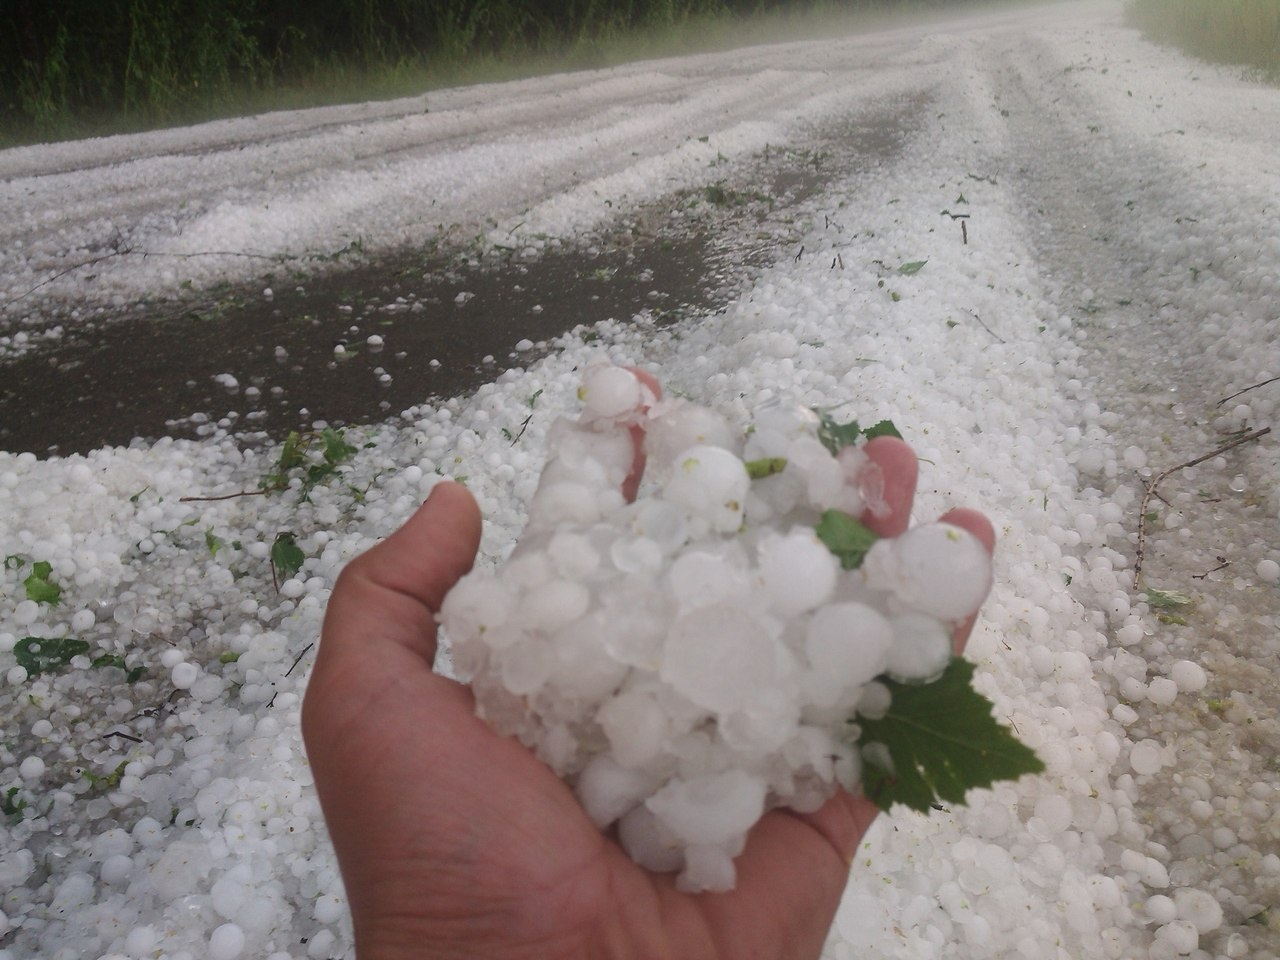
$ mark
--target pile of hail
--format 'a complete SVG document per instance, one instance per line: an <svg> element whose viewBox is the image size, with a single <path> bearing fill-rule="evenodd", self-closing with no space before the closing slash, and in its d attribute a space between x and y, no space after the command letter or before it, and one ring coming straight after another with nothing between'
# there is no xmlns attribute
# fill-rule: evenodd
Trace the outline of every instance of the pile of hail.
<svg viewBox="0 0 1280 960"><path fill-rule="evenodd" d="M731 890L748 831L771 807L815 811L840 787L864 791L884 808L897 801L923 810L939 798L960 802L967 788L1039 769L1034 755L991 719L990 704L971 689L971 667L953 656L952 628L977 610L991 586L991 558L974 535L945 523L922 524L894 538L878 538L855 518L884 512L881 471L862 449L869 433L896 432L886 421L868 432L804 408L776 404L759 410L744 437L713 410L682 400L659 400L631 371L604 363L587 369L579 393L584 406L578 421L560 420L550 429L549 458L516 551L498 572L471 572L446 596L440 615L458 675L473 686L479 713L499 732L518 738L571 785L588 815L603 830L612 829L632 860L653 871L681 871L676 883L688 891ZM621 491L633 467L640 430L648 463L640 496L628 504ZM973 743L980 756L957 756L956 739ZM933 716L946 736L929 741Z"/></svg>

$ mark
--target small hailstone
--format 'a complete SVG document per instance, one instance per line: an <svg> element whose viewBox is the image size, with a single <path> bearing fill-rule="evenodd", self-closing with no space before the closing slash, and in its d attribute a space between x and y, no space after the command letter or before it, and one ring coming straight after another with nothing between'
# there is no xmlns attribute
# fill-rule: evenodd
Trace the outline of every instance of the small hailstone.
<svg viewBox="0 0 1280 960"><path fill-rule="evenodd" d="M175 665L171 671L171 681L176 689L183 690L191 688L200 675L200 667L196 664L184 661Z"/></svg>
<svg viewBox="0 0 1280 960"><path fill-rule="evenodd" d="M577 395L584 405L584 421L619 418L635 411L643 399L642 386L635 374L628 370L610 365L592 365L585 373Z"/></svg>
<svg viewBox="0 0 1280 960"><path fill-rule="evenodd" d="M1268 558L1259 561L1255 569L1256 574L1260 580L1266 583L1275 583L1280 580L1280 563Z"/></svg>
<svg viewBox="0 0 1280 960"><path fill-rule="evenodd" d="M1178 919L1191 923L1201 935L1217 930L1222 925L1224 917L1222 906L1214 896L1206 891L1189 888L1180 888L1174 891L1173 900L1176 907Z"/></svg>
<svg viewBox="0 0 1280 960"><path fill-rule="evenodd" d="M1186 693L1194 693L1204 689L1207 684L1207 674L1199 664L1188 660L1178 660L1170 667L1169 678L1177 687L1179 692Z"/></svg>
<svg viewBox="0 0 1280 960"><path fill-rule="evenodd" d="M216 927L210 937L208 948L208 955L211 960L235 960L240 957L246 944L246 937L244 932L236 923L226 923Z"/></svg>
<svg viewBox="0 0 1280 960"><path fill-rule="evenodd" d="M868 552L862 566L867 584L873 589L890 591L904 607L951 622L960 620L976 611L990 589L992 578L990 555L974 535L963 529L946 523L936 522L915 527L897 538L878 540Z"/></svg>
<svg viewBox="0 0 1280 960"><path fill-rule="evenodd" d="M23 759L19 766L19 775L25 780L33 780L37 779L43 775L45 771L45 762L40 757L30 756Z"/></svg>
<svg viewBox="0 0 1280 960"><path fill-rule="evenodd" d="M1160 745L1151 740L1143 740L1134 744L1130 751L1130 765L1135 773L1142 775L1150 775L1159 771L1163 765Z"/></svg>
<svg viewBox="0 0 1280 960"><path fill-rule="evenodd" d="M741 526L750 479L742 461L732 453L722 448L696 445L677 456L663 491L664 498L683 507L695 517L706 521L717 533L732 533Z"/></svg>

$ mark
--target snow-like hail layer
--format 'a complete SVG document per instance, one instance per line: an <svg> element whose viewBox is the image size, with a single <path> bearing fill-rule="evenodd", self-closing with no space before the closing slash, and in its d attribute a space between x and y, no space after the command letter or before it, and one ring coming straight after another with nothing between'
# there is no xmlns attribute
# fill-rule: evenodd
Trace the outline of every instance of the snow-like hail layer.
<svg viewBox="0 0 1280 960"><path fill-rule="evenodd" d="M1280 873L1274 804L1278 773L1261 755L1274 742L1275 594L1280 461L1265 441L1183 473L1161 518L1160 563L1213 551L1214 521L1237 503L1252 535L1235 537L1229 573L1171 584L1196 592L1225 628L1255 636L1255 666L1201 651L1195 611L1182 627L1129 590L1140 482L1131 478L1210 450L1223 430L1272 420L1276 387L1256 389L1217 411L1211 401L1279 373L1280 100L1275 91L1149 45L1121 26L1118 3L1084 3L1012 15L971 30L957 25L433 95L426 118L398 106L325 111L1 154L6 299L122 237L157 252L330 248L347 232L398 238L411 220L516 222L529 207L531 230L571 233L608 214L603 199L647 197L696 178L716 150L739 156L790 135L790 124L838 124L897 94L922 94L919 124L899 155L811 201L801 257L793 249L722 313L666 329L606 323L593 343L566 336L552 355L455 400L409 411L405 422L350 431L360 447L342 481L318 486L305 503L290 495L189 504L182 496L253 489L274 458L221 435L51 460L0 453L0 553L12 558L0 581L0 669L5 736L0 746L0 957L330 957L352 952L345 900L298 736L298 706L326 598L342 563L398 526L441 475L465 476L487 516L481 563L504 559L522 528L552 420L576 408L577 369L598 355L652 369L667 386L744 423L749 409L774 397L819 406L856 398L859 417L894 419L922 459L917 521L959 502L983 508L997 525L996 584L969 645L980 688L1049 765L1045 775L972 793L968 807L882 817L864 840L824 957L1274 958ZM1209 401L1099 398L1120 372L1133 384L1156 354L1187 352L1208 331L1195 360L1211 377ZM1115 205L1114 236L1091 236L1125 280L1088 289L1076 281L1099 262L1055 249L1103 202ZM10 651L26 636L84 638L91 648L66 668L29 678ZM452 104L456 113L419 163L461 190L431 194L414 162L387 165L413 128ZM1111 298L1150 307L1141 353L1108 356ZM165 282L162 261L114 257L99 282L123 297ZM273 590L269 556L278 533L294 532L305 564ZM23 581L43 559L63 594L58 606L27 600ZM1160 438L1179 425L1200 428L1204 445L1187 451ZM691 96L711 104L654 134ZM511 181L490 198L463 175ZM65 294L95 296L85 278L60 279ZM145 670L132 682L103 653ZM762 90L774 99L765 118L750 103ZM967 214L967 245L945 210ZM197 282L228 267L210 260ZM252 213L269 200L279 220Z"/></svg>

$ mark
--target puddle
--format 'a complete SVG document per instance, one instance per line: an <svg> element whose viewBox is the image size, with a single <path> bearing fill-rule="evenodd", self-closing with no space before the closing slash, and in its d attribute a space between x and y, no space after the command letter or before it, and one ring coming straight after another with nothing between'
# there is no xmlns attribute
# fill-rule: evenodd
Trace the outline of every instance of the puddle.
<svg viewBox="0 0 1280 960"><path fill-rule="evenodd" d="M320 420L338 426L384 420L429 399L468 393L508 367L526 364L547 349L546 342L580 325L645 316L664 322L720 307L752 272L786 254L796 206L837 177L896 152L924 98L916 98L875 116L827 130L803 149L774 149L733 174L709 168L706 187L677 193L640 210L603 235L524 257L511 252L405 251L312 276L286 275L283 268L250 286L207 293L189 303L161 308L139 305L95 322L59 320L57 303L46 307L46 326L62 321L65 335L0 366L0 449L58 456L165 436L197 437L218 428L277 437Z"/></svg>

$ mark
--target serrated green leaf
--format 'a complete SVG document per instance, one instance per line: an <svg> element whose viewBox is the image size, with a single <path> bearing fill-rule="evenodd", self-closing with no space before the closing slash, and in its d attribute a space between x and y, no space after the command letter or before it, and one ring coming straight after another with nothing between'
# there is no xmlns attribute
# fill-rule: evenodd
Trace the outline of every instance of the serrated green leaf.
<svg viewBox="0 0 1280 960"><path fill-rule="evenodd" d="M746 461L745 465L749 478L753 480L760 479L781 473L786 467L787 459L783 457L769 457Z"/></svg>
<svg viewBox="0 0 1280 960"><path fill-rule="evenodd" d="M1164 591L1153 588L1147 587L1144 592L1148 603L1154 610L1171 609L1192 604L1192 597L1178 591Z"/></svg>
<svg viewBox="0 0 1280 960"><path fill-rule="evenodd" d="M845 424L840 424L826 411L814 409L819 419L818 438L832 455L836 455L844 448L855 444L863 436L863 432L856 420Z"/></svg>
<svg viewBox="0 0 1280 960"><path fill-rule="evenodd" d="M928 260L922 260L904 263L898 267L898 273L902 275L913 275L917 273L927 264Z"/></svg>
<svg viewBox="0 0 1280 960"><path fill-rule="evenodd" d="M335 465L343 462L351 457L357 452L357 448L346 442L342 431L331 428L325 428L321 433L321 439L324 447L323 456L328 463Z"/></svg>
<svg viewBox="0 0 1280 960"><path fill-rule="evenodd" d="M867 552L879 537L868 528L850 515L838 510L831 509L824 512L815 528L816 534L828 549L839 558L843 569L852 570L860 566Z"/></svg>
<svg viewBox="0 0 1280 960"><path fill-rule="evenodd" d="M891 436L899 439L903 439L901 434L891 420L886 419L878 422L864 431L864 435L868 440L883 436Z"/></svg>
<svg viewBox="0 0 1280 960"><path fill-rule="evenodd" d="M216 557L217 552L225 545L225 541L215 535L212 530L207 529L205 532L205 544L212 557Z"/></svg>
<svg viewBox="0 0 1280 960"><path fill-rule="evenodd" d="M89 649L89 643L78 639L24 637L15 644L13 652L17 663L26 669L29 678L66 665L76 656L86 653Z"/></svg>
<svg viewBox="0 0 1280 960"><path fill-rule="evenodd" d="M305 559L305 553L297 546L295 537L291 532L278 534L272 545L270 553L271 561L276 571L284 578L289 578L299 571Z"/></svg>
<svg viewBox="0 0 1280 960"><path fill-rule="evenodd" d="M968 789L989 787L992 783L1044 771L1044 765L1035 754L992 716L993 703L972 688L973 664L956 657L936 682L925 684L905 684L882 678L892 697L889 710L882 719L858 718L860 748L876 742L885 745L892 763L892 771L876 764L874 751L867 757L863 775L863 792L884 811L898 803L924 813L936 802L962 803Z"/></svg>
<svg viewBox="0 0 1280 960"><path fill-rule="evenodd" d="M56 604L60 599L61 587L49 581L52 570L51 564L46 561L37 561L32 568L32 573L27 576L23 582L27 598L40 603Z"/></svg>

